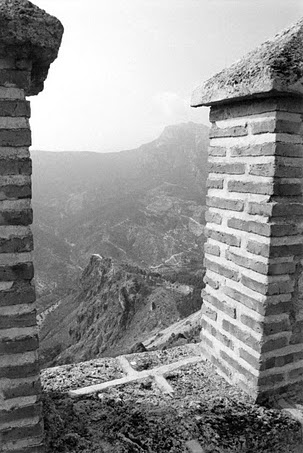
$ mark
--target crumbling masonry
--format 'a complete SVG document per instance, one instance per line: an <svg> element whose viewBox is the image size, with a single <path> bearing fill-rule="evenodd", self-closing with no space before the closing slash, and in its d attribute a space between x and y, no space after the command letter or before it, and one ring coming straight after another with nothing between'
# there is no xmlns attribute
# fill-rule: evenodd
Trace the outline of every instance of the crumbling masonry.
<svg viewBox="0 0 303 453"><path fill-rule="evenodd" d="M229 68L216 75L194 91L191 106L211 106L210 115L211 124L209 154L210 172L208 180L207 215L205 257L206 274L202 320L202 351L229 381L239 385L260 401L275 394L286 393L303 384L303 200L302 195L303 159L302 121L303 109L303 19L293 26L265 43Z"/></svg>
<svg viewBox="0 0 303 453"><path fill-rule="evenodd" d="M43 428L40 398L40 384L38 358L38 340L36 323L35 298L35 291L32 281L34 273L32 259L33 239L30 227L32 220L31 197L31 161L28 148L31 144L31 134L29 124L30 106L24 97L37 94L41 91L51 62L56 58L64 28L59 21L25 0L5 0L0 2L0 452L39 453L43 451Z"/></svg>

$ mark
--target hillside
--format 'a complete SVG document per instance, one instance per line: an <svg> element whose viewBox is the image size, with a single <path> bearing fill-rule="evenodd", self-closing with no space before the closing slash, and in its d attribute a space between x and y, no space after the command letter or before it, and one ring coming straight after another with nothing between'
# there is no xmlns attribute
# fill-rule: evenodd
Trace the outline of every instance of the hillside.
<svg viewBox="0 0 303 453"><path fill-rule="evenodd" d="M111 356L127 352L133 344L144 341L166 327L200 309L202 280L194 286L176 284L164 279L159 273L148 271L124 262L119 262L110 258L103 258L99 255L93 255L80 280L80 288L62 300L54 310L48 314L47 322L43 322L40 335L41 341L40 357L43 365L79 362L96 357Z"/></svg>
<svg viewBox="0 0 303 453"><path fill-rule="evenodd" d="M205 193L205 183L207 175L207 159L208 127L198 124L188 123L166 127L159 138L134 150L112 153L33 152L33 193L35 249L35 263L40 321L51 338L56 323L57 307L70 306L71 301L78 301L82 290L80 279L93 254L135 266L142 270L160 273L165 282L195 286L198 280L198 289L203 273L203 260ZM190 313L188 309L184 315L172 316L171 322ZM163 299L173 297L165 289ZM42 346L48 335L42 333ZM166 319L162 326L168 325Z"/></svg>

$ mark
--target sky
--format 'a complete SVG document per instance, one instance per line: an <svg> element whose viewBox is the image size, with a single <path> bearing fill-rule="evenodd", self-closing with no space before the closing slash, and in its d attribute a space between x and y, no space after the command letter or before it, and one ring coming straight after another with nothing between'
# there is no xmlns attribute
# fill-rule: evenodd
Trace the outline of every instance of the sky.
<svg viewBox="0 0 303 453"><path fill-rule="evenodd" d="M303 16L303 0L32 0L36 5L59 18L64 25L65 31L58 58L51 66L43 93L31 98L32 115L31 122L33 142L32 149L55 151L84 151L109 152L135 148L156 138L167 125L191 121L208 124L208 108L190 108L190 99L193 89L202 82L232 63L260 44Z"/></svg>

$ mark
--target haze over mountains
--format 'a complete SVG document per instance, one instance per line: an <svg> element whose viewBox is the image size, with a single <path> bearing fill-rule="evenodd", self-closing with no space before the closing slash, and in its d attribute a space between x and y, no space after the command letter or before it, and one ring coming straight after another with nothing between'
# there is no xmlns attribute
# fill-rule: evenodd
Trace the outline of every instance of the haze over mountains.
<svg viewBox="0 0 303 453"><path fill-rule="evenodd" d="M164 327L198 309L200 303L197 288L201 286L203 271L203 235L208 134L208 128L200 124L188 123L167 127L157 139L136 149L117 153L62 152L58 153L32 151L33 169L33 194L36 280L40 318L43 325L41 332L42 348L49 353L48 359L53 359L60 353L63 361L116 353L122 345L129 347L132 341L142 340L139 335L129 335L130 329L134 330L134 318L139 328L151 307L160 307L162 298L162 308L152 314L153 321L147 324L144 335L157 328ZM125 296L130 303L127 318L120 298ZM176 283L190 287L178 292L172 287ZM91 316L85 316L85 303L90 304ZM61 353L68 347L72 348L69 357ZM105 337L111 324L111 339ZM113 326L110 321L111 317L117 321ZM158 295L159 288L163 290L162 297ZM91 327L91 341L87 336ZM92 254L101 256L92 260ZM163 314L167 311L171 313L171 317ZM65 332L60 337L58 329ZM137 286L137 293L130 289Z"/></svg>

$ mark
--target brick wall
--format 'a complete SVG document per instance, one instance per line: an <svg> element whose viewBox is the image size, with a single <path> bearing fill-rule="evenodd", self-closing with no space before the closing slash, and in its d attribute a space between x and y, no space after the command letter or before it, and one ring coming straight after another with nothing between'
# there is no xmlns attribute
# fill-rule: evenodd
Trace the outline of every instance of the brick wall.
<svg viewBox="0 0 303 453"><path fill-rule="evenodd" d="M28 148L31 143L31 135L29 123L30 111L30 104L25 98L25 88L29 84L31 64L27 62L18 62L7 60L0 60L0 452L28 453L41 452L43 440L38 353L38 335L36 323L35 292L32 280L34 275L32 257L33 239L30 227L32 221L31 196L31 161Z"/></svg>
<svg viewBox="0 0 303 453"><path fill-rule="evenodd" d="M303 257L303 214L302 191L303 160L302 127L303 100L298 100L291 97L280 97L215 106L211 108L210 117L211 123L209 154L210 171L208 182L206 241L205 248L206 286L203 292L202 343L204 352L230 381L236 382L256 397L278 389L282 390L291 383L302 382L303 375L303 278L301 261Z"/></svg>

